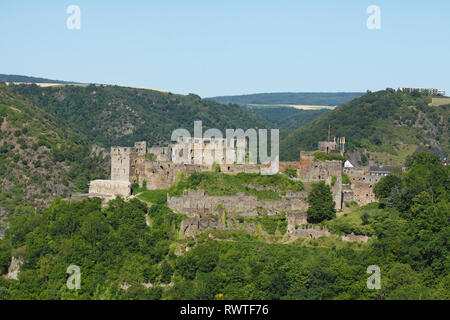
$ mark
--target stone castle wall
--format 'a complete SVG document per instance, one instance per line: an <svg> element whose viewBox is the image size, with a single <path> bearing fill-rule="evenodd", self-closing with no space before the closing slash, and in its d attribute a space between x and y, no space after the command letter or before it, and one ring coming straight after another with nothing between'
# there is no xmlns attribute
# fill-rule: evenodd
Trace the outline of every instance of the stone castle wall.
<svg viewBox="0 0 450 320"><path fill-rule="evenodd" d="M319 141L318 144L318 149L321 151L326 153L327 154L331 153L332 151L336 151L336 142L332 141Z"/></svg>
<svg viewBox="0 0 450 320"><path fill-rule="evenodd" d="M374 176L363 174L349 172L348 174L351 182L351 186L353 193L353 200L357 202L360 206L368 204L377 201L376 197L373 190L375 185L381 178L380 176Z"/></svg>
<svg viewBox="0 0 450 320"><path fill-rule="evenodd" d="M299 225L298 225L293 228L288 228L288 235L292 237L307 238L313 238L313 239L321 237L330 236L331 234L329 230L327 228L318 226L308 226L307 228L303 228Z"/></svg>
<svg viewBox="0 0 450 320"><path fill-rule="evenodd" d="M346 235L342 235L341 238L342 241L351 242L361 242L366 243L370 238L369 236L363 235L356 235L353 233Z"/></svg>
<svg viewBox="0 0 450 320"><path fill-rule="evenodd" d="M343 169L343 165L342 161L336 160L329 161L329 160L323 162L314 160L314 154L311 152L300 152L300 163L298 171L300 179L304 181L326 181L328 178L333 176L340 177L342 176Z"/></svg>
<svg viewBox="0 0 450 320"><path fill-rule="evenodd" d="M126 181L112 180L94 180L90 182L89 189L89 195L108 196L115 196L128 197L130 194L130 182Z"/></svg>
<svg viewBox="0 0 450 320"><path fill-rule="evenodd" d="M172 157L172 147L170 146L168 147L152 147L148 148L148 153L150 153L154 155L154 156L153 160L158 161L171 161Z"/></svg>
<svg viewBox="0 0 450 320"><path fill-rule="evenodd" d="M303 193L297 193L295 197L282 199L284 200L268 201L259 201L256 196L250 196L240 193L235 196L211 196L205 195L204 191L194 191L190 190L180 197L172 197L168 196L167 203L169 208L176 211L187 215L190 217L210 215L218 212L223 206L229 215L256 216L259 208L267 211L269 215L277 214L283 211L287 213L294 212L305 212L308 207L307 201L303 198L307 196Z"/></svg>
<svg viewBox="0 0 450 320"><path fill-rule="evenodd" d="M146 181L147 188L148 190L163 189L168 189L177 179L180 173L183 173L186 177L196 172L200 172L209 169L209 168L198 165L175 164L171 162L163 161L157 161L143 160L145 161L138 162L135 170L130 178L133 183L136 182L137 176L139 176L139 183L142 187L143 181Z"/></svg>

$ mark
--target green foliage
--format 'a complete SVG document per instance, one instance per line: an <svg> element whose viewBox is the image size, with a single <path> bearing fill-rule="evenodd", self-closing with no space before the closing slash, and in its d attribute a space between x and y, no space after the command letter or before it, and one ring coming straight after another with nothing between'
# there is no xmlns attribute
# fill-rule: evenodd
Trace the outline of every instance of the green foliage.
<svg viewBox="0 0 450 320"><path fill-rule="evenodd" d="M441 163L440 157L437 154L425 151L419 151L421 152L416 152L412 155L407 158L405 165L410 168L414 166L421 165L432 165L439 166Z"/></svg>
<svg viewBox="0 0 450 320"><path fill-rule="evenodd" d="M254 107L250 107L254 112L260 115L265 119L269 121L282 131L289 129L293 129L306 124L312 121L321 115L329 111L328 109L310 110L303 110L290 107L266 108Z"/></svg>
<svg viewBox="0 0 450 320"><path fill-rule="evenodd" d="M293 168L287 167L283 172L284 174L290 178L294 178L298 177L298 175L297 170Z"/></svg>
<svg viewBox="0 0 450 320"><path fill-rule="evenodd" d="M336 176L332 176L331 186L334 186L337 181L337 177Z"/></svg>
<svg viewBox="0 0 450 320"><path fill-rule="evenodd" d="M69 265L78 265L82 271L82 287L76 294L77 299L160 299L163 291L159 288L147 289L140 286L141 282L152 280L156 283L170 283L173 271L170 263L163 259L167 256L170 242L176 236L181 218L165 206L153 205L148 213L152 222L152 228L146 227L145 220L147 205L135 199L125 202L119 198L109 202L109 206L103 210L99 199L68 203L57 199L48 209L40 213L23 214L11 220L10 227L5 240L0 241L0 268L4 268L9 262L12 248L20 248L26 263L21 268L20 281L7 282L8 293L15 299L55 299L76 298L73 294L66 289L65 284L67 277L66 270ZM116 290L124 281L133 285L128 291ZM15 250L14 255L18 255L20 250Z"/></svg>
<svg viewBox="0 0 450 320"><path fill-rule="evenodd" d="M342 155L338 154L327 154L323 152L319 151L318 151L314 153L314 160L323 162L326 161L331 161L335 160L344 161L345 159Z"/></svg>
<svg viewBox="0 0 450 320"><path fill-rule="evenodd" d="M71 192L88 192L88 181L107 177L103 157L91 154L92 143L76 130L67 127L65 121L53 116L36 106L14 91L15 86L7 86L0 83L0 113L8 123L8 127L0 134L0 172L8 181L3 182L0 197L0 206L8 209L12 213L22 205L34 204L40 207L44 206L47 201L56 195L61 196L69 196Z"/></svg>
<svg viewBox="0 0 450 320"><path fill-rule="evenodd" d="M64 120L69 127L76 129L97 143L108 147L114 145L133 145L135 141L146 141L151 145L159 145L168 143L173 130L181 127L192 131L195 120L202 119L204 130L210 128L218 128L224 132L228 128L271 128L272 124L247 108L236 105L223 105L213 101L201 99L193 94L185 96L152 90L113 86L96 85L82 86L69 85L45 88L34 85L17 85L14 89L47 112ZM128 133L129 127L133 127L132 133Z"/></svg>
<svg viewBox="0 0 450 320"><path fill-rule="evenodd" d="M213 172L192 173L188 178L180 177L173 186L169 188L168 192L170 196L181 196L185 190L204 190L206 194L219 196L224 195L235 195L239 192L243 192L244 194L257 196L261 200L277 200L281 199L281 193L288 191L301 191L304 187L301 181L295 182L285 176L280 174L272 175L265 175L246 173L239 173L235 175ZM269 189L257 189L256 187L271 188Z"/></svg>
<svg viewBox="0 0 450 320"><path fill-rule="evenodd" d="M175 214L164 205L154 205L148 210L146 205L135 199L129 202L118 199L111 201L104 209L98 199L68 203L57 199L49 209L40 212L25 210L12 220L5 239L0 242L0 265L5 269L11 254L23 256L25 260L18 281L0 279L0 299L213 299L219 297L223 299L356 299L447 299L450 283L447 242L449 236L448 169L428 161L414 163L401 177L400 192L404 200L403 190L411 180L417 182L409 205L396 204L389 209L382 209L375 203L356 209L328 222L327 226L331 231L374 235L373 239L365 246L353 246L323 238L308 242L310 247L303 246L303 239L293 243L268 243L242 231L212 230L181 243L176 242L182 216ZM264 214L254 218L270 234L283 234L286 227L286 216L282 213L272 217ZM76 294L65 287L67 265L78 264L82 271L82 288ZM370 290L366 288L367 265L380 265L382 274L382 290ZM321 183L313 185L311 204L320 198L323 203L332 203L329 187ZM189 245L191 249L178 256L168 253L173 244ZM141 282L151 282L157 285L148 289L142 286ZM146 213L151 218L151 227L145 226ZM119 289L124 282L131 284L127 291ZM165 283L174 284L166 288L158 286ZM210 239L209 232L216 240Z"/></svg>
<svg viewBox="0 0 450 320"><path fill-rule="evenodd" d="M374 225L375 233L379 240L377 249L386 252L390 252L398 258L400 262L409 264L415 270L428 271L436 275L444 273L448 252L444 240L450 235L449 222L450 217L449 192L449 168L443 166L433 155L420 152L412 157L409 170L400 176L393 178L384 177L376 187L380 196L380 208L392 208L383 214L378 216Z"/></svg>
<svg viewBox="0 0 450 320"><path fill-rule="evenodd" d="M162 190L147 190L142 192L139 196L140 199L144 201L149 202L153 204L159 204L163 205L167 203L167 190L160 189Z"/></svg>
<svg viewBox="0 0 450 320"><path fill-rule="evenodd" d="M363 95L363 93L337 92L339 93L267 93L244 95L214 97L209 99L227 104L230 103L234 103L242 105L257 104L278 104L301 105L310 105L333 106L341 104Z"/></svg>
<svg viewBox="0 0 450 320"><path fill-rule="evenodd" d="M282 160L297 160L300 150L316 150L318 141L326 140L329 126L333 135L348 137L346 146L346 150L364 150L376 152L385 152L391 155L397 155L403 159L407 156L398 154L402 146L406 144L418 147L432 141L439 143L445 154L450 153L447 130L450 106L432 107L428 106L432 99L426 96L414 96L408 93L396 92L392 90L385 90L368 94L343 104L333 110L322 115L308 124L282 133L280 139L280 156ZM419 118L419 114L428 120L436 127L437 131L428 125L421 127L414 125Z"/></svg>
<svg viewBox="0 0 450 320"><path fill-rule="evenodd" d="M391 195L392 191L396 185L398 188L401 184L401 177L400 177L396 175L389 175L384 177L375 185L374 190L375 195L380 199L386 199Z"/></svg>
<svg viewBox="0 0 450 320"><path fill-rule="evenodd" d="M357 235L373 235L374 231L372 225L375 219L378 214L382 214L383 210L378 208L378 204L372 203L367 205L353 210L326 223L329 230L334 233L341 234L348 234L353 233Z"/></svg>
<svg viewBox="0 0 450 320"><path fill-rule="evenodd" d="M351 181L348 175L344 173L342 175L342 183L345 184L351 184Z"/></svg>
<svg viewBox="0 0 450 320"><path fill-rule="evenodd" d="M333 199L330 187L326 185L323 181L313 184L312 189L308 196L308 201L309 207L307 211L307 216L308 222L313 223L319 223L323 221L332 219L336 216L335 203Z"/></svg>
<svg viewBox="0 0 450 320"><path fill-rule="evenodd" d="M213 172L217 172L216 173L220 172L220 165L215 162L213 164Z"/></svg>
<svg viewBox="0 0 450 320"><path fill-rule="evenodd" d="M153 160L154 158L154 154L152 153L146 153L145 158L149 160Z"/></svg>

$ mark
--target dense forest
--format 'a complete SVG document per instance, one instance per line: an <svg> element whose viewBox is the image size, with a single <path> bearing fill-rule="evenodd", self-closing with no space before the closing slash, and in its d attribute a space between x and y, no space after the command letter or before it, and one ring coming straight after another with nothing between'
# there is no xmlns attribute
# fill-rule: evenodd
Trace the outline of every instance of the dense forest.
<svg viewBox="0 0 450 320"><path fill-rule="evenodd" d="M57 80L53 80L44 78L27 76L19 75L14 75L0 74L0 82L14 82L35 83L76 83L74 82L63 81Z"/></svg>
<svg viewBox="0 0 450 320"><path fill-rule="evenodd" d="M316 150L318 141L327 139L328 130L330 127L332 136L346 136L346 151L367 151L374 156L378 153L387 155L386 161L397 159L399 165L420 146L428 144L438 146L444 153L449 154L449 137L448 133L450 105L430 106L431 97L418 93L408 94L388 89L386 90L367 94L344 104L331 111L326 113L304 126L284 132L280 138L280 157L285 160L297 160L300 150Z"/></svg>
<svg viewBox="0 0 450 320"><path fill-rule="evenodd" d="M81 133L68 127L65 121L44 111L17 93L9 86L0 83L0 178L1 182L0 193L0 215L6 212L10 213L26 211L34 211L34 206L45 206L50 199L56 196L68 196L73 192L86 192L90 180L106 177L106 162L104 158L91 152L92 143Z"/></svg>
<svg viewBox="0 0 450 320"><path fill-rule="evenodd" d="M300 93L286 92L284 93L266 93L243 95L213 97L208 99L227 104L229 103L233 103L241 105L260 104L279 104L302 105L310 105L333 106L339 105L359 97L365 93L352 92L324 93Z"/></svg>
<svg viewBox="0 0 450 320"><path fill-rule="evenodd" d="M92 140L106 147L113 145L131 146L136 141L146 141L151 145L163 145L169 143L172 131L178 128L184 128L192 132L195 120L202 120L204 130L211 128L217 128L225 132L225 129L271 128L272 124L246 108L236 105L224 105L208 100L202 100L199 96L192 94L186 96L144 89L138 89L115 86L94 85L84 86L65 86L41 88L35 85L15 85L14 90L24 96L47 112L65 120L71 128L75 128L82 132Z"/></svg>
<svg viewBox="0 0 450 320"><path fill-rule="evenodd" d="M183 216L172 212L161 198L150 206L136 199L126 202L118 198L103 209L98 199L70 203L56 199L48 209L27 213L13 218L4 240L0 240L0 272L5 273L12 256L22 257L23 261L18 281L0 278L0 299L323 299L450 299L450 286L448 240L450 235L449 168L442 165L437 155L421 151L408 158L406 171L383 178L375 190L382 200L375 214L364 217L364 224L373 229L374 237L367 245L355 247L340 243L321 245L315 239L305 246L305 242L280 243L258 238L246 233L217 230L212 237L206 233L194 238L183 239L178 230ZM381 290L369 290L366 285L367 275L366 270L369 265L378 265L381 270ZM70 290L66 287L67 269L71 265L80 266L81 274L81 290ZM151 222L146 225L146 214Z"/></svg>
<svg viewBox="0 0 450 320"><path fill-rule="evenodd" d="M288 129L293 129L299 127L308 123L312 121L321 115L329 111L328 109L310 110L306 110L298 109L290 107L280 107L278 108L251 108L254 112L260 115L265 119L273 123L275 128L279 128L281 132Z"/></svg>

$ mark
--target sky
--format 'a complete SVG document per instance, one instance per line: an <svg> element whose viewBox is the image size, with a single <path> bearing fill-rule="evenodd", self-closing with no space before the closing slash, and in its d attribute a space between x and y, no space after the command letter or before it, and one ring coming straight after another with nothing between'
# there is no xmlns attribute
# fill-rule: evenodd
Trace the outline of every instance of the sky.
<svg viewBox="0 0 450 320"><path fill-rule="evenodd" d="M183 94L194 93L203 97L268 92L323 92L380 90L385 88L412 87L440 88L450 92L450 0L417 1L413 0L316 0L312 1L292 0L207 0L145 0L110 1L80 0L42 0L38 1L2 0L0 4L0 73L25 75L88 83L99 83L152 88ZM80 7L80 29L69 29L66 21L73 15L66 12L70 4ZM373 15L366 12L371 4L380 8L380 29L368 29L367 20Z"/></svg>

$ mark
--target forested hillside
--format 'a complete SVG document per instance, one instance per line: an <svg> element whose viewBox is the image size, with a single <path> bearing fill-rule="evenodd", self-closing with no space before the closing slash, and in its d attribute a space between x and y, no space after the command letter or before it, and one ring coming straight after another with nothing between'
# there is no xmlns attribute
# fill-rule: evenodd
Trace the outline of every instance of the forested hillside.
<svg viewBox="0 0 450 320"><path fill-rule="evenodd" d="M197 95L191 94L186 96L144 89L138 89L114 86L68 86L41 88L34 85L18 85L14 89L48 112L58 117L66 120L69 126L82 132L91 139L107 147L113 145L133 145L135 141L145 140L151 145L168 143L173 129L184 128L192 132L195 120L202 120L204 129L211 128L219 128L225 135L225 128L270 128L271 124L258 115L243 107L236 105L223 105L213 101L203 100Z"/></svg>
<svg viewBox="0 0 450 320"><path fill-rule="evenodd" d="M0 83L0 178L1 182L0 197L0 213L5 210L11 212L23 210L34 210L33 206L42 206L53 197L67 195L74 191L86 192L89 180L106 177L105 163L102 157L91 155L91 145L86 137L67 127L64 120L57 118L37 107L16 92L10 87Z"/></svg>
<svg viewBox="0 0 450 320"><path fill-rule="evenodd" d="M279 104L302 105L312 105L335 106L349 101L363 95L365 93L353 92L345 92L331 93L327 92L319 93L302 93L286 92L284 93L265 93L244 95L228 96L223 96L208 98L208 99L227 104L230 103L235 103L240 105L259 104Z"/></svg>
<svg viewBox="0 0 450 320"><path fill-rule="evenodd" d="M283 243L275 236L258 237L244 232L220 230L212 230L193 238L181 238L179 231L182 215L174 213L166 206L163 197L150 207L136 199L126 202L116 198L104 209L99 199L69 203L56 199L50 208L14 217L4 240L0 240L0 273L5 273L12 256L24 259L18 281L0 278L0 299L257 299L450 299L450 287L448 239L450 235L449 218L449 167L444 167L436 155L421 151L409 159L407 172L383 178L375 190L382 200L377 210L358 209L358 218L374 237L368 244L347 243L328 237L316 239L298 239L294 242ZM66 289L67 267L76 264L81 270L81 289L77 291ZM369 275L365 272L370 265L380 266L381 274L381 290L369 290L365 284ZM148 214L150 226L145 225Z"/></svg>
<svg viewBox="0 0 450 320"><path fill-rule="evenodd" d="M53 80L44 78L27 76L19 75L14 75L0 74L0 82L14 82L35 83L73 83L75 82L70 82L58 80Z"/></svg>
<svg viewBox="0 0 450 320"><path fill-rule="evenodd" d="M397 92L391 89L371 93L346 103L329 112L322 115L318 118L304 126L286 132L281 136L280 147L281 158L285 160L298 160L299 150L314 150L317 146L317 141L325 140L330 126L332 136L346 136L346 151L367 151L372 158L379 158L381 162L402 164L408 154L412 154L419 146L428 144L438 147L446 153L449 154L449 117L450 105L431 106L431 97L417 93L412 94Z"/></svg>
<svg viewBox="0 0 450 320"><path fill-rule="evenodd" d="M321 115L329 111L328 109L310 110L304 110L288 107L280 107L278 108L253 108L252 110L256 113L260 115L265 119L273 123L274 127L280 129L280 131L296 128L306 124L312 121Z"/></svg>

